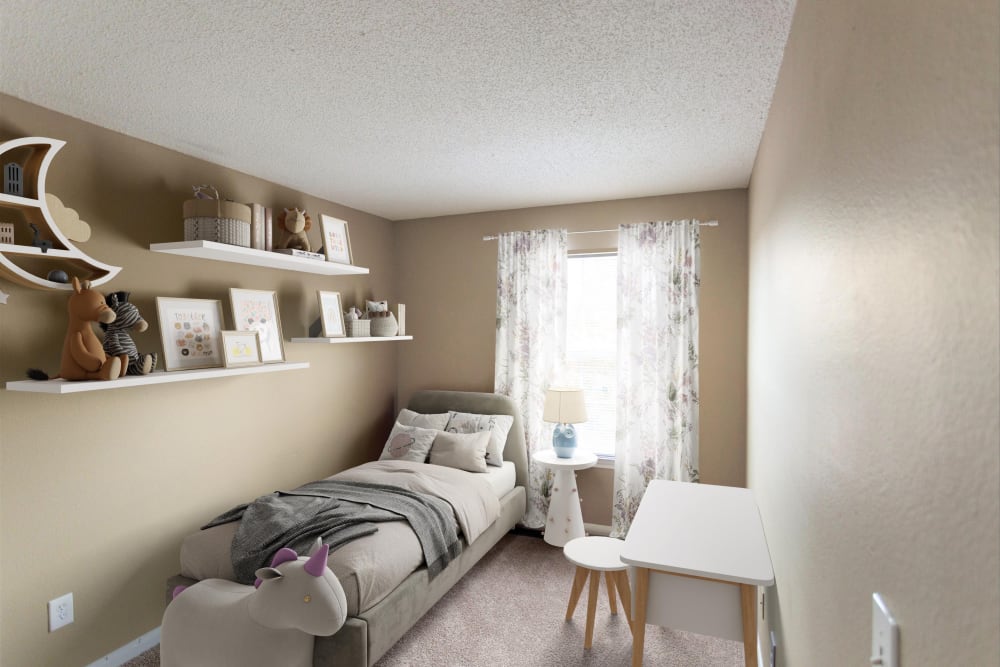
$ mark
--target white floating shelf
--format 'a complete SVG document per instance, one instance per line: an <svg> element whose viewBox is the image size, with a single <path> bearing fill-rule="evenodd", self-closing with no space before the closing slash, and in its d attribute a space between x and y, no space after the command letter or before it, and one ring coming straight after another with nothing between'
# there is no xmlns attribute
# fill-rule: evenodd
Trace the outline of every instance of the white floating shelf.
<svg viewBox="0 0 1000 667"><path fill-rule="evenodd" d="M326 344L349 343L364 343L388 341L399 341L412 340L413 336L381 336L379 337L340 337L336 338L322 337L296 337L290 339L292 343L317 343Z"/></svg>
<svg viewBox="0 0 1000 667"><path fill-rule="evenodd" d="M198 258L252 265L267 268L271 268L326 275L363 275L369 273L369 268L292 256L274 252L208 241L183 241L177 242L150 244L149 249L153 251Z"/></svg>
<svg viewBox="0 0 1000 667"><path fill-rule="evenodd" d="M242 375L277 372L309 368L309 362L297 362L293 363L274 363L241 367L200 369L183 371L156 371L150 374L141 376L128 376L114 380L69 381L58 379L43 381L29 380L11 381L6 383L6 390L13 391L59 394L107 390L157 384L201 380Z"/></svg>

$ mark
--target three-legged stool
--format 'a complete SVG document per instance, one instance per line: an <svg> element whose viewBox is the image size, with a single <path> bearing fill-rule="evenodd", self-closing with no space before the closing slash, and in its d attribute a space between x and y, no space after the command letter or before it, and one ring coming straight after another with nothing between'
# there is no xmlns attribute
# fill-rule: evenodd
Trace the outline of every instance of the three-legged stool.
<svg viewBox="0 0 1000 667"><path fill-rule="evenodd" d="M590 581L585 639L584 648L591 649L601 571L605 576L607 592L612 615L617 615L615 589L620 595L625 617L631 630L631 598L626 565L619 559L624 541L607 537L590 536L573 539L564 546L564 556L577 566L566 615L567 622L571 619L589 573Z"/></svg>

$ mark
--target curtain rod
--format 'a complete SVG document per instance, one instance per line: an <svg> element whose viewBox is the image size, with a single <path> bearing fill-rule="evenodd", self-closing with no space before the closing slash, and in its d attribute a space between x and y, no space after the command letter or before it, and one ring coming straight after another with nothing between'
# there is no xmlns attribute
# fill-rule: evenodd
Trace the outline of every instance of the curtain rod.
<svg viewBox="0 0 1000 667"><path fill-rule="evenodd" d="M617 228L613 229L592 230L576 231L570 231L566 233L570 235L583 234L604 233L615 232L619 230ZM699 222L699 226L716 227L720 224L716 220ZM488 235L483 237L482 241L491 241L496 240L500 237L497 235Z"/></svg>

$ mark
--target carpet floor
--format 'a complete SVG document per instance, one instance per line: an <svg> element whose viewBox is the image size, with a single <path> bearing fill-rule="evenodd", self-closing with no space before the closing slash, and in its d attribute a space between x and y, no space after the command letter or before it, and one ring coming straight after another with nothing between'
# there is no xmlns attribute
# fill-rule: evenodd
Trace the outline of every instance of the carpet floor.
<svg viewBox="0 0 1000 667"><path fill-rule="evenodd" d="M631 660L631 635L619 603L619 614L612 616L602 577L592 649L583 649L588 587L583 592L571 622L564 619L575 567L564 558L561 549L552 547L537 537L509 533L378 662L376 667L556 667L560 666L627 667ZM735 667L744 665L742 643L647 625L643 663L651 667ZM123 667L159 667L158 646L129 662Z"/></svg>

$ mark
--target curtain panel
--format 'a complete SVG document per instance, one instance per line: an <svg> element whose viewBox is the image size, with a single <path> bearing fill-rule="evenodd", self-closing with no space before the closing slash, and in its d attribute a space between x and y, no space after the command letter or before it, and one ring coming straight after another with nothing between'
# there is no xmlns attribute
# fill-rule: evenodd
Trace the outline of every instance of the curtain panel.
<svg viewBox="0 0 1000 667"><path fill-rule="evenodd" d="M615 472L611 535L624 538L650 480L657 479L698 482L698 291L700 283L700 246L698 220L652 222L619 226L618 271L618 393Z"/></svg>
<svg viewBox="0 0 1000 667"><path fill-rule="evenodd" d="M551 472L533 461L532 453L551 447L551 426L542 421L545 392L565 362L567 267L567 231L563 229L502 233L498 239L497 306L495 358L495 392L510 397L519 408L525 430L529 468L526 511L522 524L532 528L542 528L545 524L551 485Z"/></svg>

